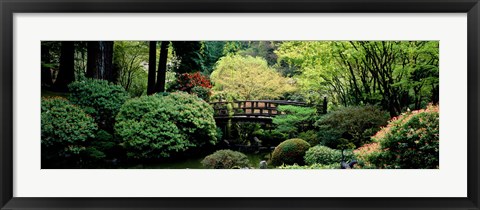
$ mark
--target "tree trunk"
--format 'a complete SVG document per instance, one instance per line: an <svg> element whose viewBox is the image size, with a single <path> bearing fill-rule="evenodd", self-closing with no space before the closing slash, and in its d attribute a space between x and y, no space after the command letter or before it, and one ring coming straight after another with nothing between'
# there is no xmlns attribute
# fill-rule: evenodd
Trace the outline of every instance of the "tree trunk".
<svg viewBox="0 0 480 210"><path fill-rule="evenodd" d="M54 85L56 90L61 91L67 91L68 87L67 89L68 84L69 84L75 80L74 67L74 42L72 41L62 41L61 46L60 64L59 68L59 72L55 81Z"/></svg>
<svg viewBox="0 0 480 210"><path fill-rule="evenodd" d="M156 41L150 41L149 44L149 60L148 79L147 94L150 95L154 93L155 91L156 65Z"/></svg>
<svg viewBox="0 0 480 210"><path fill-rule="evenodd" d="M114 83L118 82L118 75L119 77L118 69L113 67L113 49L114 41L90 41L87 45L87 71L86 76L90 78L107 80Z"/></svg>
<svg viewBox="0 0 480 210"><path fill-rule="evenodd" d="M157 76L157 81L155 89L155 92L165 92L166 69L168 53L168 46L169 42L165 41L162 41L161 46L160 52L158 69Z"/></svg>
<svg viewBox="0 0 480 210"><path fill-rule="evenodd" d="M91 78L96 78L97 74L97 68L96 59L98 56L98 42L96 41L88 41L87 44L87 66L86 77Z"/></svg>
<svg viewBox="0 0 480 210"><path fill-rule="evenodd" d="M46 45L41 45L41 59L42 63L41 70L41 76L42 86L52 87L53 84L51 71L50 67L46 66L46 65L51 63L50 48L50 46Z"/></svg>

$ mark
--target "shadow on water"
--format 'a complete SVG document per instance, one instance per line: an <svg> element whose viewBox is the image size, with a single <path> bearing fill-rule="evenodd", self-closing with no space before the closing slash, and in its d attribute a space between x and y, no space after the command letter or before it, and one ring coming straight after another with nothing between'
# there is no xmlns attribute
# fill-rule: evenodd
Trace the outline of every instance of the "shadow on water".
<svg viewBox="0 0 480 210"><path fill-rule="evenodd" d="M189 158L177 161L164 162L160 163L155 163L139 164L120 166L117 168L121 169L204 169L201 163L204 157L198 157L196 158ZM260 161L264 160L268 160L269 156L269 153L260 153L256 154L246 154L249 160L251 167L258 169Z"/></svg>

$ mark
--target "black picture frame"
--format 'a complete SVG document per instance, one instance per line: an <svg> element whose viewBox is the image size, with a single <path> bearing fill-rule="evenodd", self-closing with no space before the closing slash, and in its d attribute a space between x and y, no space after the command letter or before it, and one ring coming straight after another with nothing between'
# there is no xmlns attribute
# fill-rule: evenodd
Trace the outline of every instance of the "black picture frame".
<svg viewBox="0 0 480 210"><path fill-rule="evenodd" d="M0 62L1 66L0 83L0 117L1 121L0 132L1 139L0 150L0 203L1 209L161 209L266 209L428 209L479 209L479 155L480 151L478 142L479 132L479 75L479 19L480 7L479 0L335 0L222 0L85 0L0 0L1 22L0 44L1 50ZM464 198L313 198L37 198L13 197L13 121L13 113L15 106L13 102L13 14L18 13L88 13L199 13L206 12L219 13L255 13L259 12L274 13L278 12L313 13L445 13L468 13L468 19L468 164L468 196Z"/></svg>

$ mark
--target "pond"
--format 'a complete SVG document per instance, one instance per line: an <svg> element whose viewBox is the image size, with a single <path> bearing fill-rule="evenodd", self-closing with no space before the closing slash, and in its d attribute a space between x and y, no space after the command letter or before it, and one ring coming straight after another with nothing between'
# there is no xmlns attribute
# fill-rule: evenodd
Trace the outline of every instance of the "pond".
<svg viewBox="0 0 480 210"><path fill-rule="evenodd" d="M200 157L196 158L190 158L182 160L176 161L167 162L159 163L137 164L135 165L119 166L119 168L130 169L204 169L201 163L204 157ZM266 153L250 154L244 154L249 158L250 166L254 168L259 168L260 161L269 159L270 153Z"/></svg>

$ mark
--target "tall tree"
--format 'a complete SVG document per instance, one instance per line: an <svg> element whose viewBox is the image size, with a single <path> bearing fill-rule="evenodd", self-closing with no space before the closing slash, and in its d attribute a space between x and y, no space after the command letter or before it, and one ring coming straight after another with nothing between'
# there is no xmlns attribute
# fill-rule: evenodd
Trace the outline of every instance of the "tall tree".
<svg viewBox="0 0 480 210"><path fill-rule="evenodd" d="M165 86L166 72L167 64L168 52L168 48L169 42L167 41L162 41L161 44L160 52L158 69L157 76L157 81L155 89L156 92L165 92Z"/></svg>
<svg viewBox="0 0 480 210"><path fill-rule="evenodd" d="M200 41L171 41L172 45L175 52L176 57L177 57L181 60L179 67L177 71L179 73L188 73L195 72L203 70L201 53L202 45Z"/></svg>
<svg viewBox="0 0 480 210"><path fill-rule="evenodd" d="M50 66L51 61L50 50L50 45L47 43L46 42L42 42L41 45L41 76L42 86L44 86L51 87L53 84L51 71Z"/></svg>
<svg viewBox="0 0 480 210"><path fill-rule="evenodd" d="M74 81L75 80L74 67L74 42L72 41L62 41L61 44L61 49L60 62L59 71L55 81L54 88L60 91L66 91L67 89L67 85Z"/></svg>
<svg viewBox="0 0 480 210"><path fill-rule="evenodd" d="M148 72L144 68L145 62L148 62L148 55L149 47L148 42L140 41L115 41L114 50L114 66L117 65L120 70L119 83L133 96L140 96L146 91L148 82Z"/></svg>
<svg viewBox="0 0 480 210"><path fill-rule="evenodd" d="M150 95L154 93L155 93L155 89L156 69L156 41L150 41L149 44L149 60L148 75L148 79L147 94Z"/></svg>
<svg viewBox="0 0 480 210"><path fill-rule="evenodd" d="M114 83L117 83L119 74L118 69L113 67L113 51L114 41L90 41L87 45L87 71L86 76L90 78L101 79L107 80Z"/></svg>

